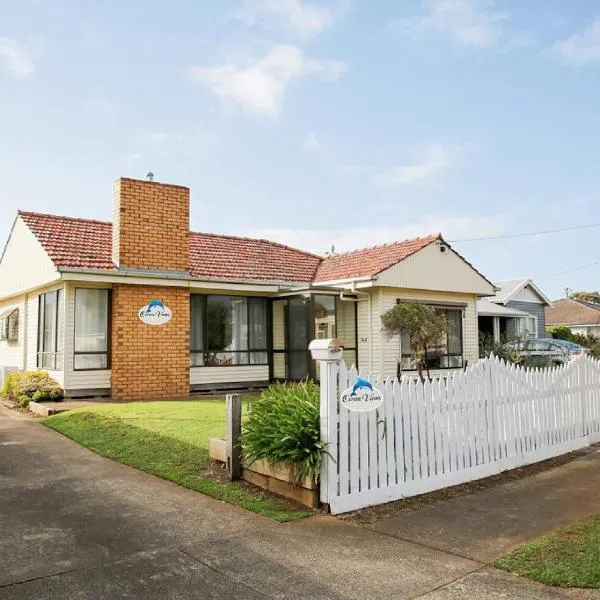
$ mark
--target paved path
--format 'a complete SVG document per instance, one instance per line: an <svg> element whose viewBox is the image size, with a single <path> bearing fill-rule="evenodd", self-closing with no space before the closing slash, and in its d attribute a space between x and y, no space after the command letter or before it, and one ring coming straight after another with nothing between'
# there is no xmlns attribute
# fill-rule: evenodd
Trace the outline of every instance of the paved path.
<svg viewBox="0 0 600 600"><path fill-rule="evenodd" d="M0 600L191 599L369 599L427 599L431 600L517 598L536 600L583 597L538 586L486 567L482 562L391 536L386 533L352 526L330 517L317 517L290 524L279 524L98 456L17 413L0 409Z"/></svg>
<svg viewBox="0 0 600 600"><path fill-rule="evenodd" d="M574 521L600 512L600 450L595 446L588 449L585 455L558 467L543 471L520 480L504 483L463 496L426 506L413 511L407 510L373 525L373 529L396 537L483 562L490 563L529 540Z"/></svg>

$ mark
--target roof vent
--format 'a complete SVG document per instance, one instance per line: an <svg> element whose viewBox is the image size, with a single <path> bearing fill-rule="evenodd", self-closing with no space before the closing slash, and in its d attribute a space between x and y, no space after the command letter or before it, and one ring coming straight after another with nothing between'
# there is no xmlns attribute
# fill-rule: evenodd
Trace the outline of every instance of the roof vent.
<svg viewBox="0 0 600 600"><path fill-rule="evenodd" d="M150 171L149 171L146 176L148 181L153 182L154 180L154 173Z"/></svg>

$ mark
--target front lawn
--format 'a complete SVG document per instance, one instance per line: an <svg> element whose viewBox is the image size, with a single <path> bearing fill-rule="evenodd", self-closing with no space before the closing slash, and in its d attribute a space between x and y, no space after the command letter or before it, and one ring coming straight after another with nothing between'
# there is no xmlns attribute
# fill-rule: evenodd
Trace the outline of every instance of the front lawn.
<svg viewBox="0 0 600 600"><path fill-rule="evenodd" d="M600 588L600 515L581 521L575 522L566 527L534 541L500 559L494 566L549 585L565 587Z"/></svg>
<svg viewBox="0 0 600 600"><path fill-rule="evenodd" d="M42 423L101 455L148 472L186 487L264 515L279 521L287 521L307 516L308 511L303 511L284 501L280 501L242 482L227 482L224 471L216 468L208 456L208 440L212 437L223 437L225 433L225 403L221 400L201 400L197 401L142 402L138 403L104 405L75 410L46 418Z"/></svg>

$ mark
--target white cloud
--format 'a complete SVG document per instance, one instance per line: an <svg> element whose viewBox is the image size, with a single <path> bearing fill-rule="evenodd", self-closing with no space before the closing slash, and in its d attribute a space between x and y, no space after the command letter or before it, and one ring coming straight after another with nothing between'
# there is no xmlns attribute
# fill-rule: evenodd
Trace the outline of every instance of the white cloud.
<svg viewBox="0 0 600 600"><path fill-rule="evenodd" d="M571 65L581 66L594 63L600 61L600 16L599 14L582 33L576 34L564 40L556 42L553 46L553 50L557 53L564 62Z"/></svg>
<svg viewBox="0 0 600 600"><path fill-rule="evenodd" d="M331 60L316 60L306 58L300 48L292 45L276 45L262 58L251 61L244 65L232 63L214 67L192 67L189 71L189 75L192 80L206 87L217 96L237 103L248 113L274 117L280 113L287 87L296 79L304 75L315 74L324 79L335 79L341 76L348 66L343 61Z"/></svg>
<svg viewBox="0 0 600 600"><path fill-rule="evenodd" d="M481 236L502 234L505 226L505 218L501 216L480 217L439 215L428 215L417 221L396 226L360 227L336 230L326 229L305 230L288 228L258 228L246 230L243 235L267 239L321 254L325 253L333 244L338 252L347 251L369 246L397 241L440 232L447 240Z"/></svg>
<svg viewBox="0 0 600 600"><path fill-rule="evenodd" d="M40 59L43 53L41 40L30 35L25 42L19 41L12 38L0 37L0 64L3 64L5 68L15 76L19 78L27 78L32 76L35 70L37 61Z"/></svg>
<svg viewBox="0 0 600 600"><path fill-rule="evenodd" d="M336 2L321 3L309 2L302 0L250 0L245 3L245 8L239 16L249 24L254 25L260 23L265 19L269 22L283 25L302 37L310 37L320 33L329 27L332 23L336 12L344 12L347 3L343 0Z"/></svg>
<svg viewBox="0 0 600 600"><path fill-rule="evenodd" d="M423 0L422 5L422 14L413 18L400 20L393 23L394 29L399 29L405 33L420 38L429 38L433 36L450 38L453 42L461 46L476 48L490 47L498 44L505 34L503 26L510 17L508 13L496 10L494 0Z"/></svg>
<svg viewBox="0 0 600 600"><path fill-rule="evenodd" d="M453 163L454 155L454 151L439 144L432 144L427 150L424 157L421 161L416 163L399 165L380 171L375 175L375 179L378 184L384 187L394 187L419 184L432 179L450 167Z"/></svg>
<svg viewBox="0 0 600 600"><path fill-rule="evenodd" d="M346 165L339 167L338 171L342 177L370 176L377 185L386 188L400 187L435 182L443 172L456 165L463 148L459 146L445 146L439 143L433 143L426 147L416 162L396 165L384 168L368 164L356 165Z"/></svg>

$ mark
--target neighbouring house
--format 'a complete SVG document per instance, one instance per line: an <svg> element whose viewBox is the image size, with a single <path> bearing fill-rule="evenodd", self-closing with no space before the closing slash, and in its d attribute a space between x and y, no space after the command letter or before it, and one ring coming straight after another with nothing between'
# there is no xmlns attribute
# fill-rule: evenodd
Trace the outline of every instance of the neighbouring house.
<svg viewBox="0 0 600 600"><path fill-rule="evenodd" d="M6 323L4 337L0 342L0 367L47 370L64 388L67 397L106 396L124 400L185 397L194 391L261 386L275 380L296 380L319 375L307 347L312 338L340 337L345 347L345 360L366 371L395 375L399 364L405 372L415 368L410 346L398 338L385 338L379 316L396 302L413 301L430 304L447 314L450 326L443 344L431 352L431 368L442 369L460 368L478 359L477 298L494 294L494 286L438 235L373 247L348 253L321 256L269 241L189 231L189 189L181 186L123 178L115 182L113 223L19 211L0 262L0 314Z"/></svg>
<svg viewBox="0 0 600 600"><path fill-rule="evenodd" d="M546 324L545 310L552 305L549 299L535 283L529 279L494 282L497 289L494 297L480 299L477 304L479 329L480 335L492 336L494 341L498 342L510 339L518 339L544 337Z"/></svg>
<svg viewBox="0 0 600 600"><path fill-rule="evenodd" d="M546 308L545 316L547 326L564 325L568 327L573 333L578 334L600 336L600 305L589 302L567 298L553 301L552 306Z"/></svg>

